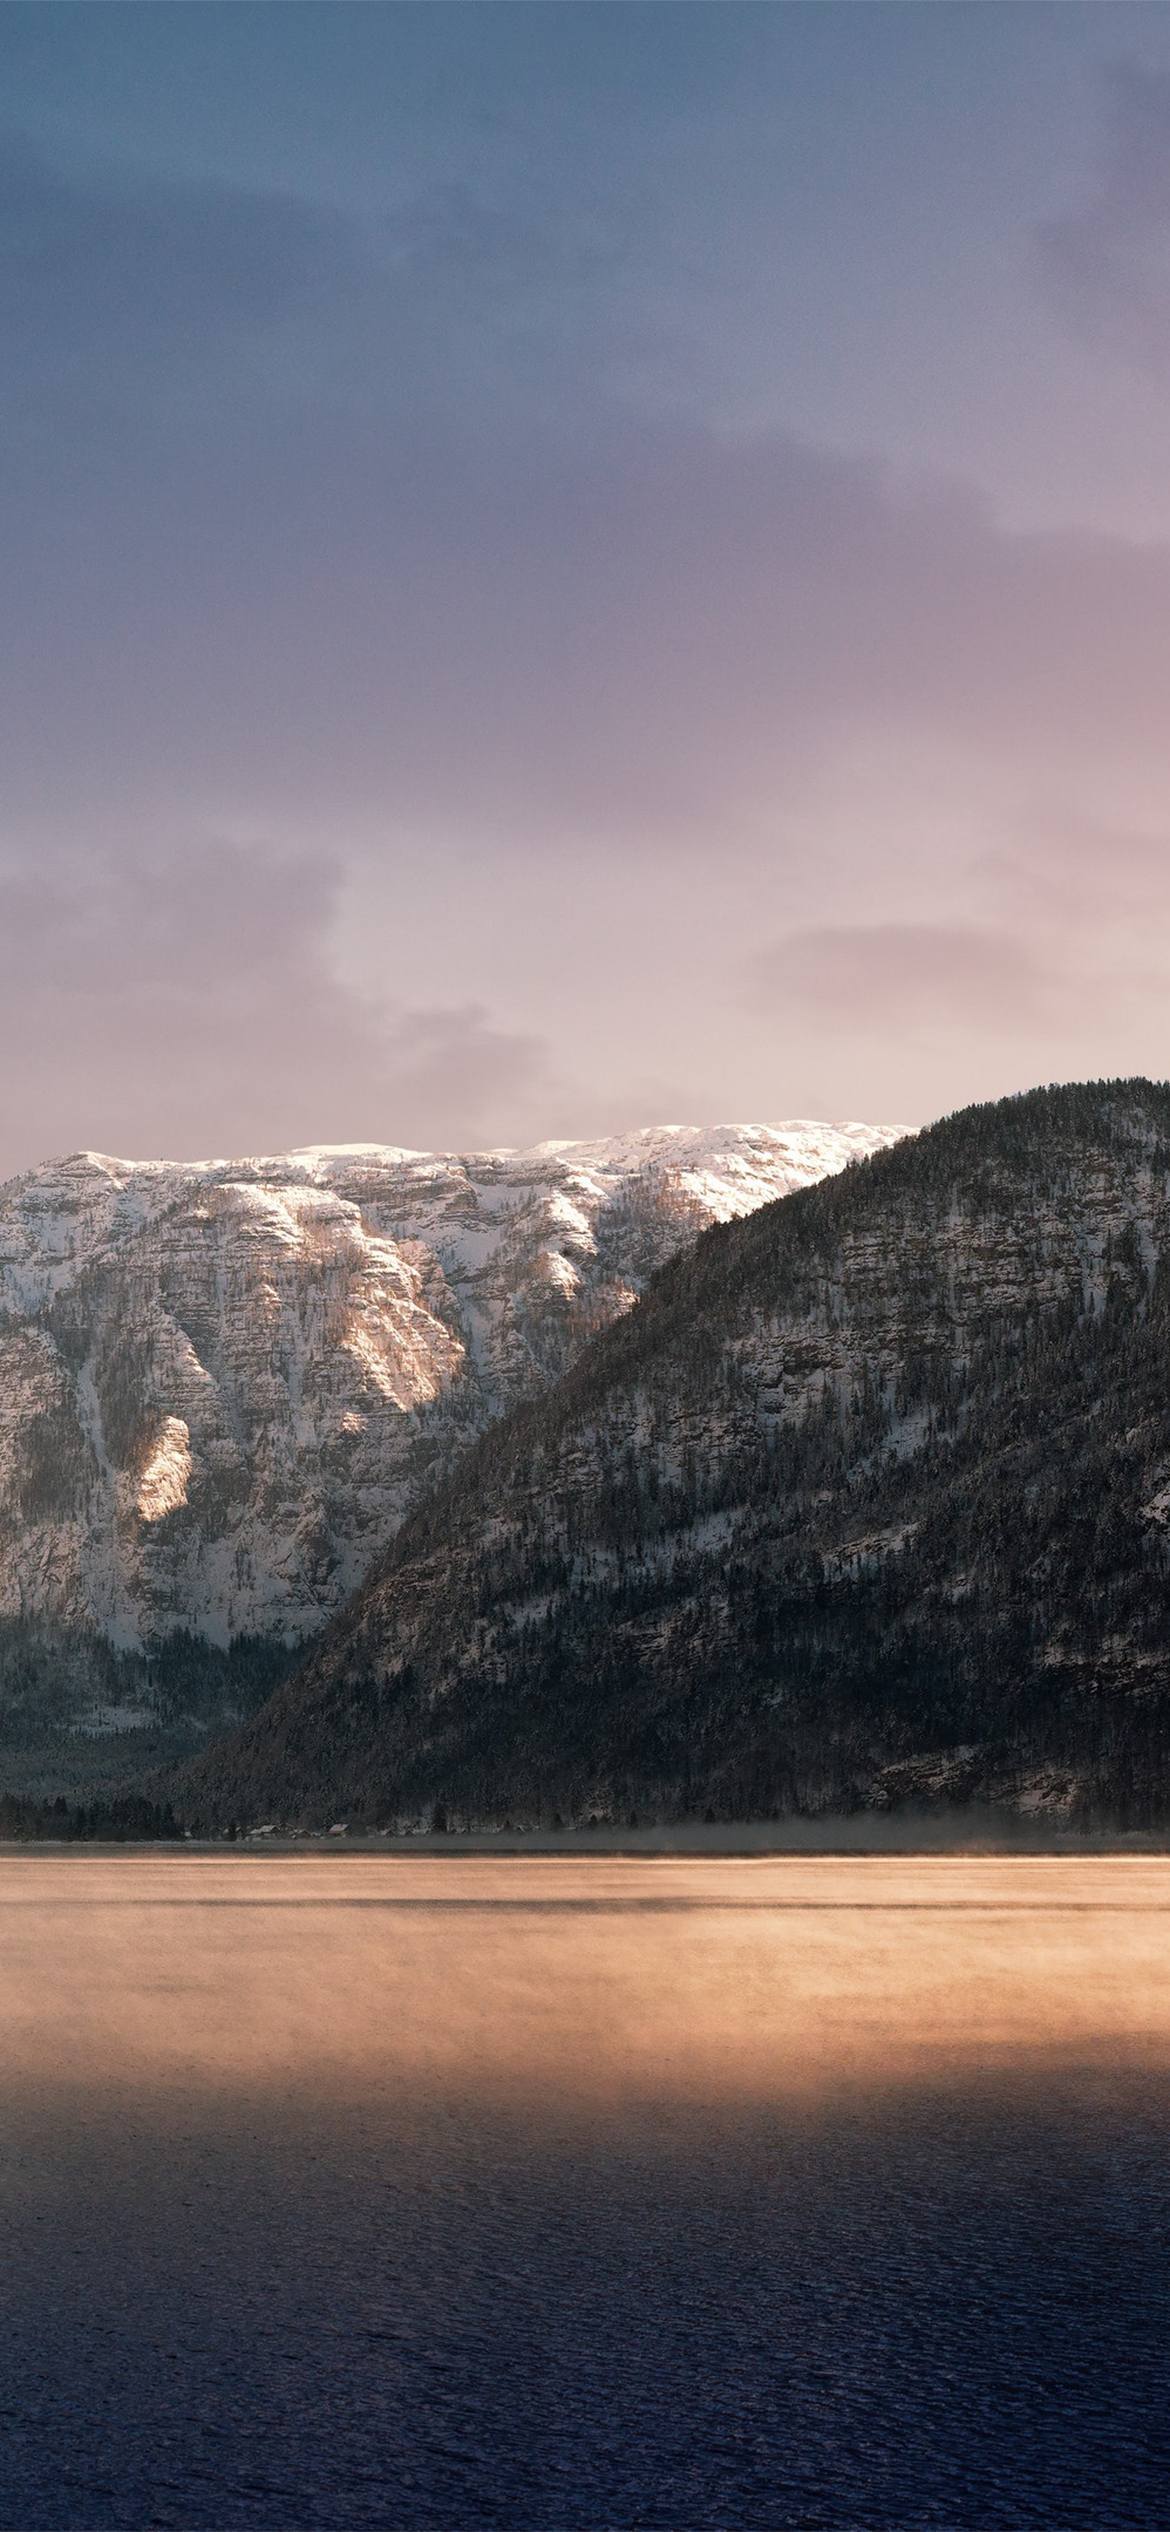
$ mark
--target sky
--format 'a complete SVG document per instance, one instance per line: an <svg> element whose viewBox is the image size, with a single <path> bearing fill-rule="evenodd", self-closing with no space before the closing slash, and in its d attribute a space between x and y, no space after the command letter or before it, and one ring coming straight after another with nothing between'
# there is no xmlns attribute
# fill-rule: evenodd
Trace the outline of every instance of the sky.
<svg viewBox="0 0 1170 2532"><path fill-rule="evenodd" d="M0 46L0 1174L75 1148L188 1157L361 1140L463 1149L662 1123L842 1116L907 1124L1044 1079L1170 1070L1170 11L1109 5L638 5L358 4L6 4Z"/></svg>

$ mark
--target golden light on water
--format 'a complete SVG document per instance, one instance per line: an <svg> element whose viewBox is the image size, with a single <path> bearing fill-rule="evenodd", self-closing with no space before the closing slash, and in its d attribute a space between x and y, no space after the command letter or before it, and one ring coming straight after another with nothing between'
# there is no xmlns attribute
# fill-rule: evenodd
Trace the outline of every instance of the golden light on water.
<svg viewBox="0 0 1170 2532"><path fill-rule="evenodd" d="M195 2098L254 2088L467 2088L491 2096L758 2098L983 2074L1069 2059L1170 2061L1170 1861L1158 1858L662 1859L25 1857L0 1859L0 2008L5 2036L4 2085L15 2091L125 2086Z"/></svg>

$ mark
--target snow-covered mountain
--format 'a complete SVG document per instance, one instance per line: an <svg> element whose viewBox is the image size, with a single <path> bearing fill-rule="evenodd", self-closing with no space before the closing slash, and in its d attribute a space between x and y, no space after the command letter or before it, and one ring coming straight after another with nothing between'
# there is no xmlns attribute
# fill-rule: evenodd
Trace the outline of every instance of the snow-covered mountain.
<svg viewBox="0 0 1170 2532"><path fill-rule="evenodd" d="M638 1311L610 1329L554 1391L494 1425L406 1521L343 1615L242 1733L204 1752L173 1790L187 1821L450 1823L769 1817L784 1811L975 1799L1135 1829L1170 1822L1170 1085L1137 1080L1061 1086L961 1112L850 1173L716 1231L663 1271Z"/></svg>
<svg viewBox="0 0 1170 2532"><path fill-rule="evenodd" d="M744 1214L894 1140L883 1128L802 1123L698 1129L670 1126L613 1139L462 1156L375 1146L315 1148L241 1161L133 1163L85 1152L45 1166L0 1188L0 1618L18 1630L49 1626L135 1654L185 1631L222 1646L245 1635L300 1641L347 1597L423 1482L494 1415L562 1372L588 1336L628 1308L648 1274L708 1223Z"/></svg>

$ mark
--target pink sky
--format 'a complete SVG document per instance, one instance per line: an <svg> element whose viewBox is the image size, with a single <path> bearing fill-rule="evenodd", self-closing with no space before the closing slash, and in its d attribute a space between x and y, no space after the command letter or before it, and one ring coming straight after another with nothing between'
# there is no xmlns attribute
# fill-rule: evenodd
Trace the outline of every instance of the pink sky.
<svg viewBox="0 0 1170 2532"><path fill-rule="evenodd" d="M1167 1069L1170 874L1170 22L1148 10L319 10L281 16L175 9L150 18L9 7L0 28L8 122L0 148L6 259L0 267L0 645L0 1171L82 1144L147 1155L356 1139L468 1146L659 1120L841 1115L912 1120L1043 1078Z"/></svg>

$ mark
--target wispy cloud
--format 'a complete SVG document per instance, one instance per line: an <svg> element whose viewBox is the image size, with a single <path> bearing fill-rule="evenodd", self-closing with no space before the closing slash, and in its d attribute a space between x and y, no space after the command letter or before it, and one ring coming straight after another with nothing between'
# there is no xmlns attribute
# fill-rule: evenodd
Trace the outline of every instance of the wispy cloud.
<svg viewBox="0 0 1170 2532"><path fill-rule="evenodd" d="M241 331L249 334L317 304L356 281L362 263L354 222L328 207L286 194L252 192L242 187L96 169L84 172L54 166L17 134L0 132L0 328L9 350L51 359L58 371L91 358L149 360Z"/></svg>
<svg viewBox="0 0 1170 2532"><path fill-rule="evenodd" d="M959 924L889 923L828 926L795 932L755 958L749 972L757 1000L763 1008L801 1012L831 1026L863 1033L871 1028L969 1032L974 1027L996 1027L1035 1017L1044 977L1030 949L1007 932Z"/></svg>
<svg viewBox="0 0 1170 2532"><path fill-rule="evenodd" d="M1041 269L1051 296L1070 321L1121 355L1161 371L1170 361L1170 72L1121 61L1101 71L1103 146L1099 178L1084 202L1041 227L1038 236Z"/></svg>
<svg viewBox="0 0 1170 2532"><path fill-rule="evenodd" d="M336 974L330 940L340 876L320 863L288 861L217 845L163 865L108 859L38 877L0 873L0 1143L25 1156L85 1144L141 1155L206 1150L210 1125L229 1123L232 1149L278 1149L301 1141L361 1139L431 1143L445 1140L453 1113L465 1120L467 1141L491 1132L503 1110L545 1124L554 1092L549 1051L532 1035L499 1028L482 1005L420 1007L358 994Z"/></svg>

